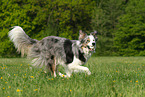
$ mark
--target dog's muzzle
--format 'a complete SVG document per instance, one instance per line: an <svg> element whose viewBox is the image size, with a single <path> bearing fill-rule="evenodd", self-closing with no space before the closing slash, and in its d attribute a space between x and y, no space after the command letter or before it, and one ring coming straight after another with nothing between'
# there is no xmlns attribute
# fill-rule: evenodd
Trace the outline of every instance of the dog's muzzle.
<svg viewBox="0 0 145 97"><path fill-rule="evenodd" d="M88 46L87 47L89 50L90 51L92 52L95 51L95 47L91 48Z"/></svg>

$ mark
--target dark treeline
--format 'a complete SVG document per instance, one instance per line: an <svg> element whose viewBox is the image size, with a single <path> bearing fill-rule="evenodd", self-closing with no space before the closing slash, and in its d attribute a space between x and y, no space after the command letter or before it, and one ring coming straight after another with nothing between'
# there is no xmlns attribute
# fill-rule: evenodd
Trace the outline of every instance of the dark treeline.
<svg viewBox="0 0 145 97"><path fill-rule="evenodd" d="M79 30L82 30L88 33L93 32L91 31L98 30L98 39L96 52L95 56L144 56L145 54L145 0L1 0L0 3L0 57L17 57L21 55L17 54L13 43L9 41L8 34L9 31L12 26L21 26L28 35L32 38L39 40L47 36L53 35L67 38L72 39L78 39Z"/></svg>

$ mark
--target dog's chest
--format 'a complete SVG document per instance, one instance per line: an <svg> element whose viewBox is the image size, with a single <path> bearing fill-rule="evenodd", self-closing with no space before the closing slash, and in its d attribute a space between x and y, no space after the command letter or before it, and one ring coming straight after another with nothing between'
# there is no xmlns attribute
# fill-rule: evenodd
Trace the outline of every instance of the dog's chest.
<svg viewBox="0 0 145 97"><path fill-rule="evenodd" d="M78 65L82 65L86 62L81 61L78 57L77 59L74 55L73 62L71 64Z"/></svg>

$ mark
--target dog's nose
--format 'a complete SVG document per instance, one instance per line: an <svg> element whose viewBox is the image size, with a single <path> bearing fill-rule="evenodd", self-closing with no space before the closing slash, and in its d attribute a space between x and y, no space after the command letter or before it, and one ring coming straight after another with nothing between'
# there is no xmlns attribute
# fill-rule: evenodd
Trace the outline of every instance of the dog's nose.
<svg viewBox="0 0 145 97"><path fill-rule="evenodd" d="M95 46L95 43L92 43L93 46Z"/></svg>

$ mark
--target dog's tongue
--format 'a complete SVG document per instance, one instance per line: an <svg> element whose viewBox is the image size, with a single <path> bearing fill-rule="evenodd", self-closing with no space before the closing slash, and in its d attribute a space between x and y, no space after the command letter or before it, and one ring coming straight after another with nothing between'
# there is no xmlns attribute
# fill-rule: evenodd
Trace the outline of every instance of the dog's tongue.
<svg viewBox="0 0 145 97"><path fill-rule="evenodd" d="M93 51L93 49L90 49L90 51Z"/></svg>

